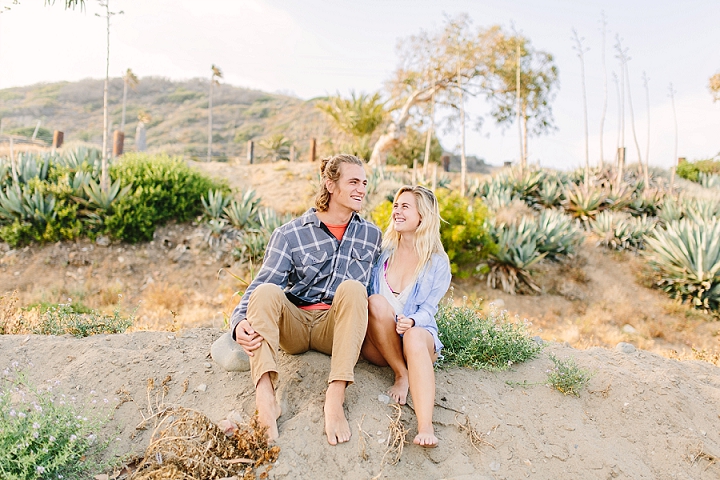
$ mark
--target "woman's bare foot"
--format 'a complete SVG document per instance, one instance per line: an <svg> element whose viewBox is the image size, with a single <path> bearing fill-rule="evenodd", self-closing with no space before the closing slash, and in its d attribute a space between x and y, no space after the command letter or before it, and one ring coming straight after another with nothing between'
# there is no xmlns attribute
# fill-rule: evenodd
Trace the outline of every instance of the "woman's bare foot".
<svg viewBox="0 0 720 480"><path fill-rule="evenodd" d="M281 414L281 408L276 399L274 389L268 373L265 373L258 382L256 389L256 405L259 424L267 427L267 436L269 444L276 441L279 435L277 425L277 420Z"/></svg>
<svg viewBox="0 0 720 480"><path fill-rule="evenodd" d="M438 443L438 438L434 435L434 431L432 427L428 429L419 429L417 434L413 441L414 444L421 446L425 448L432 448L437 447Z"/></svg>
<svg viewBox="0 0 720 480"><path fill-rule="evenodd" d="M334 381L329 384L326 396L326 400L324 408L325 418L325 430L329 444L335 445L349 441L351 435L351 431L345 415L343 407L347 382L341 381Z"/></svg>
<svg viewBox="0 0 720 480"><path fill-rule="evenodd" d="M408 392L409 385L407 376L396 376L394 385L388 390L388 393L393 400L397 403L403 405L406 403Z"/></svg>

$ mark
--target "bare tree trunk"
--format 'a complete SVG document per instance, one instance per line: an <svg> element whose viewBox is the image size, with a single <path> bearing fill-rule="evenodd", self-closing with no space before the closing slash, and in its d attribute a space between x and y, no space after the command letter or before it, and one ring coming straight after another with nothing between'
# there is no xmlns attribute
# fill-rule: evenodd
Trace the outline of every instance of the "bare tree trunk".
<svg viewBox="0 0 720 480"><path fill-rule="evenodd" d="M520 76L520 43L516 47L516 112L518 123L518 128L520 148L519 155L520 153L520 164L521 170L525 170L526 163L524 139L521 114Z"/></svg>
<svg viewBox="0 0 720 480"><path fill-rule="evenodd" d="M630 110L631 121L631 125L633 136L634 141L638 157L638 167L642 175L643 163L639 143L637 139L636 131L634 121L634 111L632 103L628 69L626 60L625 65L625 80L627 84L628 101L628 105ZM647 188L647 185L644 186Z"/></svg>
<svg viewBox="0 0 720 480"><path fill-rule="evenodd" d="M386 152L404 138L406 134L405 127L410 117L410 109L416 104L429 101L434 93L440 88L435 86L428 90L424 90L414 91L408 98L402 108L398 117L397 121L390 123L387 132L380 136L375 144L370 158L369 165L373 166L384 165Z"/></svg>
<svg viewBox="0 0 720 480"><path fill-rule="evenodd" d="M618 154L620 147L621 125L621 95L620 91L619 82L617 75L613 71L613 80L615 84L616 89L617 101L618 112L617 119L617 133L616 137L615 160L615 167L619 166L619 159Z"/></svg>
<svg viewBox="0 0 720 480"><path fill-rule="evenodd" d="M527 103L525 102L522 106L521 129L522 139L522 146L523 148L522 153L523 163L522 167L524 171L527 167L528 149L528 140L527 117Z"/></svg>
<svg viewBox="0 0 720 480"><path fill-rule="evenodd" d="M604 130L604 125L607 108L608 98L608 90L607 73L605 55L606 33L606 27L607 23L603 11L602 18L602 52L601 50L602 58L603 84L604 88L603 106L600 124L600 165L602 169L604 166L604 142L603 138Z"/></svg>
<svg viewBox="0 0 720 480"><path fill-rule="evenodd" d="M460 95L460 112L461 134L461 185L460 192L461 196L465 196L466 191L467 161L465 151L465 118L464 95L460 76L458 76L458 84Z"/></svg>
<svg viewBox="0 0 720 480"><path fill-rule="evenodd" d="M674 152L673 165L675 165L678 160L678 132L677 119L674 99L675 91L672 83L670 83L669 89L670 95L673 114L674 126Z"/></svg>
<svg viewBox="0 0 720 480"><path fill-rule="evenodd" d="M101 191L106 193L109 189L108 160L108 133L109 123L108 100L109 72L110 38L110 21L109 0L106 0L105 4L106 12L106 32L107 36L106 63L106 75L104 84L103 113L103 141L102 150L101 173Z"/></svg>
<svg viewBox="0 0 720 480"><path fill-rule="evenodd" d="M214 72L211 76L210 85L209 99L208 116L208 143L207 162L210 162L212 158L212 106L213 94Z"/></svg>
<svg viewBox="0 0 720 480"><path fill-rule="evenodd" d="M427 172L429 161L431 147L432 137L434 129L434 122L435 100L435 93L433 93L431 101L431 105L430 126L428 130L427 135L425 149L425 153L423 165L423 177L427 177L428 172Z"/></svg>
<svg viewBox="0 0 720 480"><path fill-rule="evenodd" d="M645 166L644 170L645 178L645 182L649 187L649 159L650 137L650 110L649 87L647 75L643 71L643 79L646 96L647 122L647 135L645 155Z"/></svg>
<svg viewBox="0 0 720 480"><path fill-rule="evenodd" d="M125 124L126 118L126 103L128 83L128 79L124 77L123 96L122 113L120 131L124 133Z"/></svg>
<svg viewBox="0 0 720 480"><path fill-rule="evenodd" d="M585 81L584 64L584 48L581 40L575 30L573 28L573 34L576 44L576 48L580 61L583 102L584 116L585 140L585 177L586 185L589 181L590 174L589 157L589 148L588 141L589 143L588 122L587 101Z"/></svg>

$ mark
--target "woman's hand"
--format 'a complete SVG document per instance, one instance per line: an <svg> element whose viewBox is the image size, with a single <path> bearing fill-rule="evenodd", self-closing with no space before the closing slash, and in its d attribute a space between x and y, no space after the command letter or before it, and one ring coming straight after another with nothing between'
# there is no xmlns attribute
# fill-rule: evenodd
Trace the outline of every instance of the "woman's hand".
<svg viewBox="0 0 720 480"><path fill-rule="evenodd" d="M397 315L396 327L396 331L399 335L403 335L404 333L415 325L415 321L411 318L406 317L403 315Z"/></svg>
<svg viewBox="0 0 720 480"><path fill-rule="evenodd" d="M240 345L248 356L254 356L253 351L260 347L263 338L255 331L247 320L248 319L244 319L236 325L235 332L236 342Z"/></svg>

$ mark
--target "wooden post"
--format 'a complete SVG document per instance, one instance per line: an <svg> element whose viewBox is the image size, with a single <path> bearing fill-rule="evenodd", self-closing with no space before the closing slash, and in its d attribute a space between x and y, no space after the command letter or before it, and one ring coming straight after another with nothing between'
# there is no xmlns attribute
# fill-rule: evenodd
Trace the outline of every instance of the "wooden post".
<svg viewBox="0 0 720 480"><path fill-rule="evenodd" d="M124 133L119 130L115 130L113 134L113 145L112 156L115 157L121 156L123 154L124 142Z"/></svg>
<svg viewBox="0 0 720 480"><path fill-rule="evenodd" d="M12 136L10 138L10 151L11 169L13 181L17 186L19 183L17 167L15 160L14 149L14 140Z"/></svg>
<svg viewBox="0 0 720 480"><path fill-rule="evenodd" d="M252 140L248 140L247 145L247 158L248 164L253 164L254 156L254 143Z"/></svg>
<svg viewBox="0 0 720 480"><path fill-rule="evenodd" d="M625 147L619 147L618 150L618 167L619 169L623 169L625 165Z"/></svg>
<svg viewBox="0 0 720 480"><path fill-rule="evenodd" d="M449 172L450 158L450 156L448 155L443 155L441 158L443 169L443 171L448 172Z"/></svg>
<svg viewBox="0 0 720 480"><path fill-rule="evenodd" d="M679 165L686 162L686 157L678 157L678 165Z"/></svg>
<svg viewBox="0 0 720 480"><path fill-rule="evenodd" d="M64 139L64 133L61 131L55 130L53 134L53 138L52 147L54 149L60 148L62 146Z"/></svg>
<svg viewBox="0 0 720 480"><path fill-rule="evenodd" d="M316 153L317 143L315 138L311 138L310 147L309 157L311 162L315 162L316 160Z"/></svg>
<svg viewBox="0 0 720 480"><path fill-rule="evenodd" d="M296 151L295 146L291 144L289 156L289 160L290 162L294 162L295 161Z"/></svg>

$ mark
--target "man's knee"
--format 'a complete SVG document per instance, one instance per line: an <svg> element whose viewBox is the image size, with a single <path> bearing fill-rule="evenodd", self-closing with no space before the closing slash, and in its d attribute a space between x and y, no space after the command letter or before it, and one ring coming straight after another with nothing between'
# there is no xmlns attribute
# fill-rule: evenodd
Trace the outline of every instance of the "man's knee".
<svg viewBox="0 0 720 480"><path fill-rule="evenodd" d="M344 280L339 286L336 292L336 296L348 296L352 298L360 298L367 301L367 290L365 286L360 282L356 280Z"/></svg>
<svg viewBox="0 0 720 480"><path fill-rule="evenodd" d="M283 290L277 285L272 283L263 283L265 284L258 285L252 293L250 297L250 301L255 300L255 301L262 300L266 301L269 300L281 299L285 297Z"/></svg>

